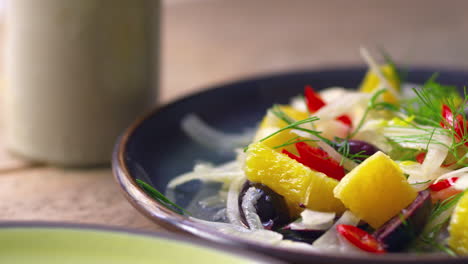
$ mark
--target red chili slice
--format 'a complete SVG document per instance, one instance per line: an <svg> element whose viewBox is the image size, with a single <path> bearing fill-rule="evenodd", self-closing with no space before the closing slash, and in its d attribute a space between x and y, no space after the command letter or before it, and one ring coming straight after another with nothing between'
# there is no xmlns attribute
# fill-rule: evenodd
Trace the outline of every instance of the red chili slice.
<svg viewBox="0 0 468 264"><path fill-rule="evenodd" d="M352 121L348 115L344 115L340 116L336 119L338 120L344 124L350 126L348 127L352 127Z"/></svg>
<svg viewBox="0 0 468 264"><path fill-rule="evenodd" d="M365 251L373 253L380 254L386 253L386 251L381 243L378 241L370 234L365 231L354 226L341 224L336 227L339 234L352 244L357 247Z"/></svg>
<svg viewBox="0 0 468 264"><path fill-rule="evenodd" d="M431 185L428 187L433 191L440 191L448 188L454 185L455 183L458 179L458 177L451 177L438 182Z"/></svg>
<svg viewBox="0 0 468 264"><path fill-rule="evenodd" d="M321 98L319 94L315 92L311 86L307 85L304 92L306 100L305 99L309 112L313 113L317 111L321 108L327 104L321 99ZM342 115L338 117L335 119L350 127L352 127L352 121L348 115Z"/></svg>
<svg viewBox="0 0 468 264"><path fill-rule="evenodd" d="M461 114L458 114L455 119L452 111L448 106L444 104L442 107L442 117L445 119L441 122L440 123L441 127L448 129L452 129L454 130L456 135L455 136L457 140L461 140L466 132L466 123L464 119ZM468 146L468 142L464 142L465 146Z"/></svg>
<svg viewBox="0 0 468 264"><path fill-rule="evenodd" d="M417 154L415 158L418 163L422 164L424 161L426 154L425 152L420 152L422 153Z"/></svg>
<svg viewBox="0 0 468 264"><path fill-rule="evenodd" d="M299 156L297 156L284 149L283 148L282 153L286 154L291 158L296 160L302 164L316 171L321 172L327 175L328 177L333 178L339 181L345 176L345 172L343 167L336 161L330 158L326 152L319 148L315 148L308 145L304 142L298 142L295 144L297 151L298 149Z"/></svg>
<svg viewBox="0 0 468 264"><path fill-rule="evenodd" d="M294 154L290 152L285 149L284 150L283 148L282 153L285 154L292 159L296 160L297 161L302 163L301 161L301 157L297 156Z"/></svg>
<svg viewBox="0 0 468 264"><path fill-rule="evenodd" d="M314 91L312 87L308 85L308 86L305 87L305 93L306 103L309 110L312 113L317 111L321 108L326 105L325 103L318 94Z"/></svg>
<svg viewBox="0 0 468 264"><path fill-rule="evenodd" d="M295 145L297 150L298 150L300 156L302 157L306 157L312 155L314 155L320 157L324 159L329 159L329 154L320 148L314 147L309 146L307 143L303 142L297 142Z"/></svg>

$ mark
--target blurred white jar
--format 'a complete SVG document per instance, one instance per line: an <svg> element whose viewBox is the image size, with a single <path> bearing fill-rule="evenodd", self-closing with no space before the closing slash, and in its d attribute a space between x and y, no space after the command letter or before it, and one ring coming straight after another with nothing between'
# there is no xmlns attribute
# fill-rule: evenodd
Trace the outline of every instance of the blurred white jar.
<svg viewBox="0 0 468 264"><path fill-rule="evenodd" d="M11 0L7 2L6 25L6 85L4 94L6 141L8 147L11 151L29 159L67 166L83 166L104 164L109 162L113 146L117 137L130 123L156 100L155 95L157 67L159 1L145 0Z"/></svg>

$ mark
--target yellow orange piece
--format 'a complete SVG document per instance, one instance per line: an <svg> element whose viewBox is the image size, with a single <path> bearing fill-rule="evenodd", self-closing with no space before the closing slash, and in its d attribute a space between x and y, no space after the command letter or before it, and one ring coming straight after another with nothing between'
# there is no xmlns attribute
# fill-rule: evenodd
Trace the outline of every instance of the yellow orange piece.
<svg viewBox="0 0 468 264"><path fill-rule="evenodd" d="M374 228L379 227L406 207L416 198L417 193L407 181L400 168L390 157L379 151L367 159L362 163L347 174L336 187L334 191L334 195L343 202L346 207L357 216L368 223Z"/></svg>
<svg viewBox="0 0 468 264"><path fill-rule="evenodd" d="M370 69L366 74L360 87L360 91L364 92L369 93L375 92L380 86L380 80L378 76L373 72ZM398 73L394 70L396 69L390 65L384 65L379 68L383 74L389 82L392 87L398 91L400 91L400 82L398 77ZM398 100L391 92L387 91L383 94L383 100L390 103L394 103L394 104L398 103ZM383 88L389 88L387 87L380 87Z"/></svg>
<svg viewBox="0 0 468 264"><path fill-rule="evenodd" d="M299 207L301 203L311 210L330 212L336 212L340 213L344 211L344 207L342 203L333 196L333 190L339 181L328 177L324 174L313 170L296 161L283 154L277 152L261 142L251 144L248 148L244 171L250 181L264 184L285 198L292 215L298 215L303 208Z"/></svg>
<svg viewBox="0 0 468 264"><path fill-rule="evenodd" d="M254 141L258 141L270 135L284 127L288 125L285 121L281 120L272 113L268 111L261 123L257 131L255 136ZM287 129L271 137L264 141L264 144L272 148L282 145L298 137L299 136L290 129ZM297 110L290 106L282 105L278 107L289 117L297 121L305 119L309 117L308 113ZM293 144L281 148L277 148L276 151L281 152L282 149L285 149L293 153L297 154L296 150Z"/></svg>
<svg viewBox="0 0 468 264"><path fill-rule="evenodd" d="M468 256L468 192L465 192L459 201L452 215L449 227L449 231L450 235L448 242L449 246L458 254Z"/></svg>

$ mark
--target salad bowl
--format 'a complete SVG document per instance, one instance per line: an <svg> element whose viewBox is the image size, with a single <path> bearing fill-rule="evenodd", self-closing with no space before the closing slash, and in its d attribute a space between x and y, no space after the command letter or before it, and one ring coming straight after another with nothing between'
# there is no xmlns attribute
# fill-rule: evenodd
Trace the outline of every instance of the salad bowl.
<svg viewBox="0 0 468 264"><path fill-rule="evenodd" d="M168 208L166 203L154 199L138 184L137 180L145 181L164 194L169 182L181 174L191 170L196 162L202 160L218 164L234 159L233 154L211 148L194 140L182 129L181 124L184 117L194 114L211 126L228 134L237 134L256 127L268 108L274 104L283 104L288 102L290 98L301 93L306 85L312 85L316 91L329 87L338 86L352 89L358 87L368 68L357 66L354 67L341 67L310 71L289 72L253 78L212 87L202 92L190 95L172 103L160 107L138 120L123 133L116 145L113 155L113 170L115 178L123 193L132 205L151 220L170 229L178 229L212 241L261 253L293 263L468 263L468 258L464 257L455 258L435 253L420 254L394 253L383 255L346 255L307 251L295 248L277 247L219 232L204 225L187 215L182 215ZM407 83L422 84L436 72L440 73L438 79L441 83L463 87L468 79L468 72L457 70L446 70L418 67L408 67ZM176 195L176 203L182 207L188 206L197 184L188 185L184 193Z"/></svg>

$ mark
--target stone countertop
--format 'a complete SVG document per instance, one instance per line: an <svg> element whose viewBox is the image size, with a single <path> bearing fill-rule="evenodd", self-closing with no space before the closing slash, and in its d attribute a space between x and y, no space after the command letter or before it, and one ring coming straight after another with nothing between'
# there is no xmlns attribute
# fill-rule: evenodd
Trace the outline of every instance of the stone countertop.
<svg viewBox="0 0 468 264"><path fill-rule="evenodd" d="M468 7L468 1L412 1L396 0L387 2L366 0L346 1L308 1L304 0L292 1L266 0L259 1L197 0L170 0L163 3L162 24L161 80L160 103L166 103L215 84L266 73L325 67L348 64L362 64L358 51L359 46L364 45L374 50L379 46L384 46L394 57L396 61L405 64L468 68L468 34L468 17L464 14ZM0 221L28 220L59 221L101 224L148 230L164 230L141 215L124 199L108 168L72 170L31 163L14 157L7 153L3 147L0 127L0 209Z"/></svg>

